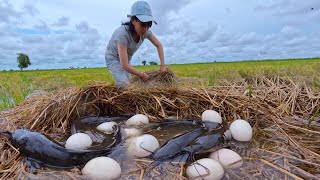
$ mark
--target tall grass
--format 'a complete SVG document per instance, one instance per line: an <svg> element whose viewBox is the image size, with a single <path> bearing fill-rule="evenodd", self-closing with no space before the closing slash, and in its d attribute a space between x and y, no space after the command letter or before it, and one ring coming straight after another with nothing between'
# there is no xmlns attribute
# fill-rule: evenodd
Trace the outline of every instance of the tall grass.
<svg viewBox="0 0 320 180"><path fill-rule="evenodd" d="M320 88L320 58L313 58L311 59L300 59L278 60L249 61L235 62L223 62L205 63L174 65L169 65L169 68L175 72L178 76L187 77L194 77L204 79L210 87L211 86L216 84L223 79L231 80L262 75L272 76L289 77L299 79L299 77L307 77L307 83L316 88ZM89 68L85 69L75 69L53 70L24 71L4 72L0 72L0 110L15 106L24 100L27 95L37 90L43 90L49 92L54 92L64 88L75 86L83 86L96 81L107 83L114 83L112 77L106 68ZM136 68L143 71L160 68L157 66L137 66Z"/></svg>

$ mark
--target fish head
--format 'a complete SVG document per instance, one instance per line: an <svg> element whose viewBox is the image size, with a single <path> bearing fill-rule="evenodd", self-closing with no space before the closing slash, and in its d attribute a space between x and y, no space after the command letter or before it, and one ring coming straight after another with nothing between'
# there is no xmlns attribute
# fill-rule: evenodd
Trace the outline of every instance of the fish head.
<svg viewBox="0 0 320 180"><path fill-rule="evenodd" d="M25 147L28 142L31 141L32 133L30 130L24 129L18 129L14 131L11 135L11 140L14 146L18 147L16 148L21 148Z"/></svg>

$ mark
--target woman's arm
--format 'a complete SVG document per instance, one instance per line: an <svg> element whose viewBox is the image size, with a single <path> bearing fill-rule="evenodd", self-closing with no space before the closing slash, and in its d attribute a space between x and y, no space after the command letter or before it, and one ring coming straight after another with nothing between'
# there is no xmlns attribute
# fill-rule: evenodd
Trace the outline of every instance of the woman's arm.
<svg viewBox="0 0 320 180"><path fill-rule="evenodd" d="M119 56L120 60L120 64L123 69L130 73L138 76L144 80L145 81L147 81L149 79L149 75L148 75L145 73L139 71L131 66L128 61L127 48L126 46L118 42L118 44L117 42Z"/></svg>
<svg viewBox="0 0 320 180"><path fill-rule="evenodd" d="M161 72L165 72L166 70L166 68L164 58L164 52L163 47L160 41L153 35L151 35L151 37L149 39L151 42L157 49L160 60L160 70Z"/></svg>

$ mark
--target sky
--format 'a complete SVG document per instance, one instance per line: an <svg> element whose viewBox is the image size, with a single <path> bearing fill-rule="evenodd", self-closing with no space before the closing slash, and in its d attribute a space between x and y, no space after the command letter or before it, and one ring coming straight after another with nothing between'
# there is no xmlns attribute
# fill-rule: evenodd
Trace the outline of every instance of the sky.
<svg viewBox="0 0 320 180"><path fill-rule="evenodd" d="M230 0L147 0L152 10L153 15L158 24L152 26L151 30L164 46L166 64L176 64L206 62L271 59L320 57L320 0L248 0L244 1ZM109 39L116 28L120 26L121 22L126 21L132 5L137 0L66 0L0 0L0 70L19 69L17 63L17 53L24 53L30 56L31 64L27 69L52 69L76 67L105 67L104 55ZM143 60L160 62L156 49L147 39L133 57L131 64L136 65L141 65Z"/></svg>

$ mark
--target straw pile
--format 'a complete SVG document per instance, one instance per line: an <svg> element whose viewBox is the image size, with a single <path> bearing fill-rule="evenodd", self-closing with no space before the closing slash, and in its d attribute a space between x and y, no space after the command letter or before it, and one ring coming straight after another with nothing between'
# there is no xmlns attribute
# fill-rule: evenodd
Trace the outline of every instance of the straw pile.
<svg viewBox="0 0 320 180"><path fill-rule="evenodd" d="M144 72L149 75L149 80L146 82L144 82L141 78L137 76L133 76L130 83L131 87L138 87L142 86L145 87L166 86L172 86L177 78L174 73L173 71L172 71L168 68L166 72L162 73L160 73L160 71L155 70L151 70Z"/></svg>
<svg viewBox="0 0 320 180"><path fill-rule="evenodd" d="M220 112L224 120L229 124L237 118L245 119L253 126L254 132L253 140L249 146L241 148L235 144L234 148L246 160L240 170L227 170L226 177L233 179L237 178L254 179L270 178L281 179L295 178L314 179L320 178L320 117L318 113L320 105L320 95L319 91L312 90L307 84L277 77L258 77L256 78L244 79L234 82L222 82L223 86L217 86L209 88L179 88L175 87L129 88L119 91L114 86L94 85L80 89L74 88L55 94L40 95L27 100L20 105L10 110L2 112L0 121L2 129L11 130L23 127L38 131L49 135L58 141L62 141L61 134L68 135L70 122L87 115L106 115L115 114L119 115L141 113L148 115L152 122L160 122L171 115L180 119L193 117L200 120L201 113L207 109L214 109ZM17 178L29 176L24 170L23 160L19 153L5 138L1 136L0 179ZM62 177L66 179L77 179L81 177L78 168L70 171L62 171L44 170L43 177ZM183 167L180 172L172 175L172 179L183 179ZM142 168L129 176L139 177L145 172ZM313 121L310 127L306 126L311 117Z"/></svg>

